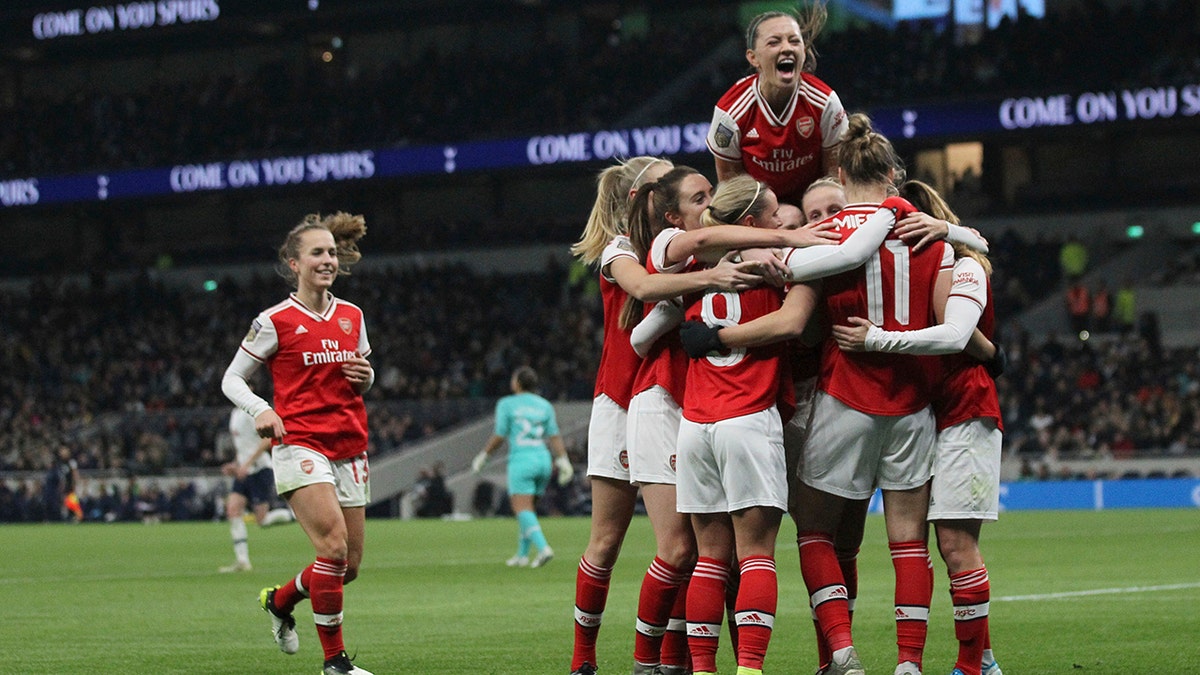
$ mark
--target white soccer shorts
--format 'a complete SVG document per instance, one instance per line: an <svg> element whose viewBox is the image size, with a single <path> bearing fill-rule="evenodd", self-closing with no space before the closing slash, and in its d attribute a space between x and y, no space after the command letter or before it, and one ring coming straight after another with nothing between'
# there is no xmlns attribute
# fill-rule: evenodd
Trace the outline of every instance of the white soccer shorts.
<svg viewBox="0 0 1200 675"><path fill-rule="evenodd" d="M928 521L959 519L993 521L998 520L1002 433L991 419L975 418L947 428L938 433L935 451L931 497Z"/></svg>
<svg viewBox="0 0 1200 675"><path fill-rule="evenodd" d="M713 423L698 423L683 419L680 424L678 451L677 509L680 513L729 513L755 506L766 506L786 510L787 486L782 425L777 409L773 407L759 412Z"/></svg>
<svg viewBox="0 0 1200 675"><path fill-rule="evenodd" d="M293 445L278 445L272 449L272 460L277 494L282 495L308 485L327 483L334 485L339 504L347 508L364 506L370 501L369 467L366 453L344 460L332 461L320 453L305 447Z"/></svg>

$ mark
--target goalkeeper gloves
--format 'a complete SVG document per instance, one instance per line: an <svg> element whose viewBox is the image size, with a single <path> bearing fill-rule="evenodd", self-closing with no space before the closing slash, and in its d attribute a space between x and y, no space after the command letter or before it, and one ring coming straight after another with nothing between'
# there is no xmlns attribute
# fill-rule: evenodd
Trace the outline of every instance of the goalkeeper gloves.
<svg viewBox="0 0 1200 675"><path fill-rule="evenodd" d="M686 321L681 325L680 332L681 340L685 350L691 358L701 358L710 352L721 350L725 348L719 336L720 327L713 327L699 321Z"/></svg>
<svg viewBox="0 0 1200 675"><path fill-rule="evenodd" d="M484 451L480 451L472 460L471 467L472 472L478 474L482 469L488 458L488 453Z"/></svg>
<svg viewBox="0 0 1200 675"><path fill-rule="evenodd" d="M574 468L569 458L565 455L560 455L555 458L554 462L558 473L557 480L559 485L564 487L572 482L574 472Z"/></svg>

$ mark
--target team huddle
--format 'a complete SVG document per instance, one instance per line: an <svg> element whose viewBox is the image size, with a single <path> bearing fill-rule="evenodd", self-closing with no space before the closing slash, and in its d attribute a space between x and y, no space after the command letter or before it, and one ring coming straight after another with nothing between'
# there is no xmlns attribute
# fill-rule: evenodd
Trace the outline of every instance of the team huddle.
<svg viewBox="0 0 1200 675"><path fill-rule="evenodd" d="M863 114L847 114L834 90L814 76L811 43L825 19L819 3L804 19L782 12L761 13L748 25L746 56L755 73L737 82L717 104L707 141L716 161L717 187L698 170L655 157L634 157L600 172L596 201L574 255L599 267L604 336L587 439L592 508L589 539L576 575L573 675L592 675L611 573L641 494L657 545L639 592L633 674L714 674L724 618L741 675L761 674L779 604L774 549L784 511L796 522L800 563L818 639L818 675L865 675L850 629L857 589L857 563L869 498L880 488L895 576L897 675L920 675L933 583L928 537L930 521L949 574L959 652L951 675L1001 675L990 648L988 626L989 580L978 544L981 523L997 517L1002 424L993 378L1003 370L1004 355L990 340L994 324L985 241L958 221L937 192L920 181L907 181L892 145ZM362 310L330 292L335 279L361 258L356 243L367 231L361 215L310 215L290 231L279 251L279 270L296 292L258 315L223 377L222 390L253 421L245 458L229 469L242 477L270 442L274 483L312 544L314 558L291 579L258 593L277 645L287 655L300 651L294 609L310 602L326 675L371 675L345 651L342 629L344 586L356 579L363 556L366 505L370 499L365 394L375 379ZM512 377L513 394L498 404L496 430L472 465L477 472L506 440L510 444L509 491L521 536L511 566L539 567L554 557L532 508L551 473L550 446L562 481L572 470L550 404L536 395L537 374L525 367ZM250 570L241 500L229 511L237 561L228 571ZM271 376L271 401L252 390L251 381L264 365Z"/></svg>
<svg viewBox="0 0 1200 675"><path fill-rule="evenodd" d="M897 675L920 675L934 581L927 537L931 521L949 574L959 652L951 675L1001 675L990 648L987 618L990 587L978 543L981 523L997 519L1002 422L993 378L1003 371L1004 355L991 341L993 326L986 241L959 221L932 186L908 180L891 144L863 114L847 114L833 89L813 75L807 47L825 19L820 6L802 19L779 11L756 16L747 30L747 59L756 72L737 82L717 104L708 137L719 180L715 189L700 171L656 157L634 157L601 171L595 205L574 254L599 268L605 331L587 443L593 503L590 538L577 572L572 675L589 675L597 671L596 644L615 562L640 492L656 536L656 554L644 577L638 603L632 673L713 674L725 615L740 675L761 674L779 603L774 553L784 511L797 524L799 557L818 640L818 675L864 675L850 628L857 588L857 558L870 497L880 488L895 577Z"/></svg>

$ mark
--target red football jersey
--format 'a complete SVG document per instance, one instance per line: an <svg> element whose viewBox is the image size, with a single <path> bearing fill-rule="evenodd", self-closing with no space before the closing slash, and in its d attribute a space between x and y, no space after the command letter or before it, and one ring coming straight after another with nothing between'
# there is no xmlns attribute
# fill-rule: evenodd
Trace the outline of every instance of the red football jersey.
<svg viewBox="0 0 1200 675"><path fill-rule="evenodd" d="M938 272L954 267L953 248L941 241L915 252L891 233L878 250L862 267L827 278L824 282L825 307L830 325L847 325L849 316L863 317L885 330L916 330L936 324L932 307L932 295ZM933 383L939 371L934 357L858 352L843 352L831 337L824 343L818 387L856 410L873 415L898 416L916 412L930 403ZM878 204L851 204L830 219L843 240L878 208Z"/></svg>
<svg viewBox="0 0 1200 675"><path fill-rule="evenodd" d="M641 360L631 345L631 331L619 327L619 320L627 295L621 287L603 273L611 262L618 257L630 257L637 262L637 258L626 236L617 236L602 253L600 281L604 327L602 350L594 390L594 397L604 394L624 409L628 409L633 387L634 376L638 370Z"/></svg>
<svg viewBox="0 0 1200 675"><path fill-rule="evenodd" d="M285 432L282 443L312 449L335 461L358 456L367 450L367 417L363 399L342 373L341 365L356 354L366 357L371 353L361 309L353 304L333 297L324 313L318 314L304 305L292 294L288 299L262 312L255 320L241 347L250 356L268 365L273 383L273 408L283 421Z"/></svg>
<svg viewBox="0 0 1200 675"><path fill-rule="evenodd" d="M707 146L714 156L729 161L742 163L749 175L765 183L775 191L780 201L799 205L806 187L825 173L822 167L822 150L834 146L840 141L848 126L847 116L838 96L828 85L810 73L802 73L801 81L784 111L777 115L763 98L759 90L757 73L737 81L717 102L707 138Z"/></svg>
<svg viewBox="0 0 1200 675"><path fill-rule="evenodd" d="M999 429L1003 429L1001 414L995 383L982 364L963 352L943 357L944 377L934 396L933 410L938 431L974 418L992 418ZM976 327L990 340L994 334L995 322L990 281L980 264L972 258L964 257L955 263L953 284L949 295L968 298L982 306L983 312Z"/></svg>
<svg viewBox="0 0 1200 675"><path fill-rule="evenodd" d="M786 368L786 343L776 343L759 347L731 349L724 353L692 360L687 373L683 415L688 420L699 423L709 423L755 413L777 405L784 406L795 398L791 393L791 374ZM711 326L743 324L779 309L782 303L782 292L778 288L763 286L737 293L723 292L708 292L686 310L687 320L703 321Z"/></svg>

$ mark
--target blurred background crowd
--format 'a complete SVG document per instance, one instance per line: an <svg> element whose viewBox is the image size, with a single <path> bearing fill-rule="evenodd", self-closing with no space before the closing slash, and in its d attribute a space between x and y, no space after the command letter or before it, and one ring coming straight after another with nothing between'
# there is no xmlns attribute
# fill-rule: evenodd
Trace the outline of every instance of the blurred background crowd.
<svg viewBox="0 0 1200 675"><path fill-rule="evenodd" d="M307 210L345 209L367 214L366 262L334 290L365 309L378 377L368 397L373 454L385 455L490 412L516 366L530 364L541 374L543 395L555 401L590 400L602 335L595 274L562 254L582 228L597 164L528 175L507 175L470 188L516 203L508 191L576 202L572 211L494 213L488 219L457 215L432 180L407 182L404 210L386 201L393 185L324 188L274 197L291 209L283 221L264 223L264 236L239 230L254 197L202 196L201 219L226 214L211 226L169 233L174 202L156 201L35 209L20 213L18 243L0 290L0 520L58 519L40 494L59 447L68 446L82 471L123 478L86 506L90 519L211 518L220 513L192 482L139 484L138 477L214 469L229 458L220 377L256 310L276 302L288 289L268 268L283 232ZM291 27L270 40L303 44L301 59L265 52L238 67L180 74L163 67L119 90L88 84L87 69L105 66L105 58L6 52L0 76L0 178L147 167L286 153L446 142L613 128L628 124L707 122L714 101L744 70L741 15L716 3L648 9L636 3L583 3L569 36L558 30L551 2L543 15L530 8L529 32L502 48L438 49L435 37L470 18L429 17L404 34L431 34L391 53L344 60L337 54L381 27L345 25L336 33ZM1004 189L989 163L933 177L964 215L1009 218L974 221L991 241L996 311L1012 363L1000 383L1006 455L1022 463L1022 477L1092 477L1050 472L1051 460L1200 454L1200 367L1196 340L1165 340L1158 315L1138 305L1146 289L1188 288L1200 280L1200 246L1174 241L1169 259L1116 276L1102 267L1137 242L1010 226L1023 216L1113 206L1191 204L1179 181L1150 177L1122 192L1107 189L1124 176L1117 167L1093 190L1057 193L1048 167L1028 179L1026 192ZM1021 15L967 41L935 21L876 26L850 20L827 29L818 42L818 75L834 86L848 109L1071 90L1200 84L1200 10L1189 0L1127 4L1086 1L1049 7L1044 19ZM489 249L529 246L536 258L516 270L478 264ZM1196 112L1157 127L1147 145L1195 135ZM173 273L199 260L209 265L210 287L180 281ZM712 158L699 154L676 159L710 171ZM1054 322L1023 321L1051 305ZM33 81L48 74L72 85L49 87ZM413 201L431 204L424 217L410 218ZM199 247L172 249L161 242L190 239ZM678 21L689 12L708 12L710 21ZM581 439L570 439L577 464L584 458ZM251 271L211 264L258 263ZM1086 147L1097 139L1082 133L1072 141ZM565 511L580 501L566 494L559 502ZM72 223L58 243L52 227ZM154 63L153 43L137 59ZM1018 144L1037 145L1046 137L1033 135ZM214 47L198 37L197 52Z"/></svg>

